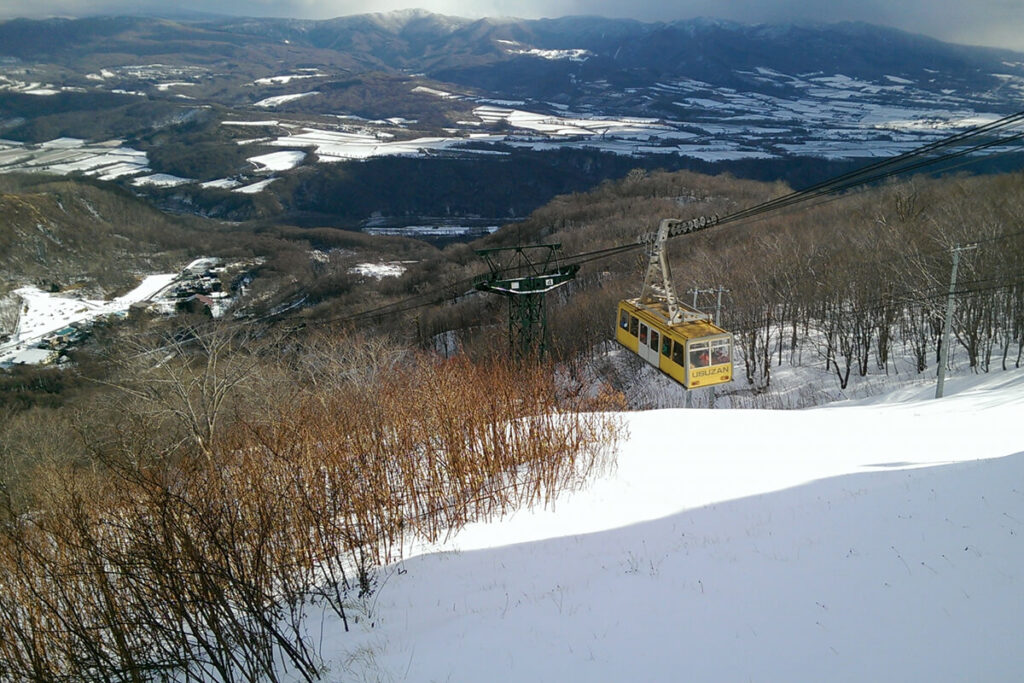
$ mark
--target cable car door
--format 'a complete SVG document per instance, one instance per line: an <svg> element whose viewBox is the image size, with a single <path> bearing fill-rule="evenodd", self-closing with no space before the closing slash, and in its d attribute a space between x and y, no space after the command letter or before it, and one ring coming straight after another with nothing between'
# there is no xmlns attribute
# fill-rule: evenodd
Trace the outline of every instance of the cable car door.
<svg viewBox="0 0 1024 683"><path fill-rule="evenodd" d="M638 355L643 359L656 367L659 367L659 351L660 337L659 333L651 328L641 321L639 328L639 334Z"/></svg>

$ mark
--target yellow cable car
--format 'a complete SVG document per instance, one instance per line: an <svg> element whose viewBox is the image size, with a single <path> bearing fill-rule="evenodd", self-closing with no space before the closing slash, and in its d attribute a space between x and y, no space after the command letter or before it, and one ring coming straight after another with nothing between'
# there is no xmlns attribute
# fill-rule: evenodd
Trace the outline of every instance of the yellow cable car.
<svg viewBox="0 0 1024 683"><path fill-rule="evenodd" d="M667 239L676 231L686 230L689 224L674 218L661 221L658 232L643 236L640 242L651 243L649 263L641 296L635 299L622 300L619 304L616 338L619 343L688 389L703 388L732 381L733 372L733 335L711 322L711 316L681 304L676 296L665 250Z"/></svg>
<svg viewBox="0 0 1024 683"><path fill-rule="evenodd" d="M733 335L707 320L696 320L669 326L667 308L663 305L641 304L639 299L620 301L618 308L618 322L616 338L619 343L688 389L702 388L731 381L733 372L732 357Z"/></svg>

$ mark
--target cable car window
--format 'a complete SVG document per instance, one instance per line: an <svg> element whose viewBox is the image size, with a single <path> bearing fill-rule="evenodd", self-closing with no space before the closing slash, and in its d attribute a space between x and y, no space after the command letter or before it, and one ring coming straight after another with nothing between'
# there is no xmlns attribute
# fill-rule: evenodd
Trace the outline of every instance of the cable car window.
<svg viewBox="0 0 1024 683"><path fill-rule="evenodd" d="M711 364L718 365L731 362L730 344L728 339L714 340L710 345L711 349Z"/></svg>
<svg viewBox="0 0 1024 683"><path fill-rule="evenodd" d="M639 339L640 343L646 345L647 343L648 331L648 327L645 325L641 325L640 330Z"/></svg>
<svg viewBox="0 0 1024 683"><path fill-rule="evenodd" d="M671 349L672 341L667 337L663 335L662 340L661 352L664 357L669 357L671 353Z"/></svg>
<svg viewBox="0 0 1024 683"><path fill-rule="evenodd" d="M632 336L636 337L638 334L638 327L639 321L635 316L631 316L629 326L629 332Z"/></svg>
<svg viewBox="0 0 1024 683"><path fill-rule="evenodd" d="M659 334L656 330L651 330L650 337L650 348L656 352L658 348L659 342Z"/></svg>
<svg viewBox="0 0 1024 683"><path fill-rule="evenodd" d="M622 309L620 320L620 326L624 329L628 330L629 316L628 312Z"/></svg>
<svg viewBox="0 0 1024 683"><path fill-rule="evenodd" d="M677 341L673 344L672 355L672 361L680 366L684 366L684 348L682 343Z"/></svg>
<svg viewBox="0 0 1024 683"><path fill-rule="evenodd" d="M707 342L690 343L690 354L689 358L691 367L701 368L710 365L709 346Z"/></svg>

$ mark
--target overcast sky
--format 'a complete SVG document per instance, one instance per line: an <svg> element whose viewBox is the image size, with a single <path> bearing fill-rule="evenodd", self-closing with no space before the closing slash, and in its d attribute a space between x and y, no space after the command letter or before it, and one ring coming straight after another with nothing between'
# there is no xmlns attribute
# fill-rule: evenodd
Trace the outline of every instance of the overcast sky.
<svg viewBox="0 0 1024 683"><path fill-rule="evenodd" d="M192 0L180 0L170 3L162 0L0 0L0 19L21 16L77 16L113 13L133 13L165 10L169 7L237 15L287 17L321 19L353 14L417 7L440 13L466 17L501 16L531 18L586 14L613 17L629 17L645 21L685 19L700 16L722 18L751 23L790 22L826 22L854 20L886 25L952 42L1010 48L1024 52L1024 0L628 0L400 0Z"/></svg>

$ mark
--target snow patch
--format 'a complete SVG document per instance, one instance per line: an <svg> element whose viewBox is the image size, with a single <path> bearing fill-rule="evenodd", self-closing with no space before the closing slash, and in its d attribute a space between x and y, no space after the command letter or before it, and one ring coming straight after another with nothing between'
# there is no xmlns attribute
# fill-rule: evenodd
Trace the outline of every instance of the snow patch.
<svg viewBox="0 0 1024 683"><path fill-rule="evenodd" d="M269 97L254 103L252 106L263 108L273 108L290 102L320 94L318 91L307 92L284 95Z"/></svg>
<svg viewBox="0 0 1024 683"><path fill-rule="evenodd" d="M302 163L306 156L306 153L301 151L283 151L281 152L275 152L248 158L248 161L256 165L258 170L263 171L283 171L292 169Z"/></svg>
<svg viewBox="0 0 1024 683"><path fill-rule="evenodd" d="M15 357L24 362L27 358L18 354L37 344L47 335L73 324L88 322L108 315L126 312L132 304L152 299L176 279L177 274L159 274L147 276L135 289L110 301L82 299L46 292L31 286L15 289L14 294L19 298L21 311L17 326L8 342L0 343L0 363L14 362ZM46 362L49 358L40 354L31 362Z"/></svg>
<svg viewBox="0 0 1024 683"><path fill-rule="evenodd" d="M269 178L250 184L232 189L233 192L245 194L255 194L263 191L273 182L278 178Z"/></svg>
<svg viewBox="0 0 1024 683"><path fill-rule="evenodd" d="M251 126L255 127L274 126L278 126L279 122L275 120L247 121L226 120L221 122L224 126L235 126L246 127Z"/></svg>
<svg viewBox="0 0 1024 683"><path fill-rule="evenodd" d="M385 262L381 263L358 263L347 271L351 274L356 274L365 277L372 277L378 280L387 277L399 277L406 271L406 267L399 262Z"/></svg>
<svg viewBox="0 0 1024 683"><path fill-rule="evenodd" d="M415 93L423 93L446 99L457 99L459 96L448 92L424 86L416 86L411 91Z"/></svg>
<svg viewBox="0 0 1024 683"><path fill-rule="evenodd" d="M174 187L195 182L195 180L162 173L157 173L147 176L143 176L133 179L132 184L138 186Z"/></svg>
<svg viewBox="0 0 1024 683"><path fill-rule="evenodd" d="M256 85L274 85L287 84L294 80L300 80L321 77L327 75L317 71L313 73L293 74L282 75L263 78L258 79L253 82Z"/></svg>
<svg viewBox="0 0 1024 683"><path fill-rule="evenodd" d="M205 189L231 189L239 186L242 184L239 180L227 178L222 179L218 179L201 183L200 186Z"/></svg>

